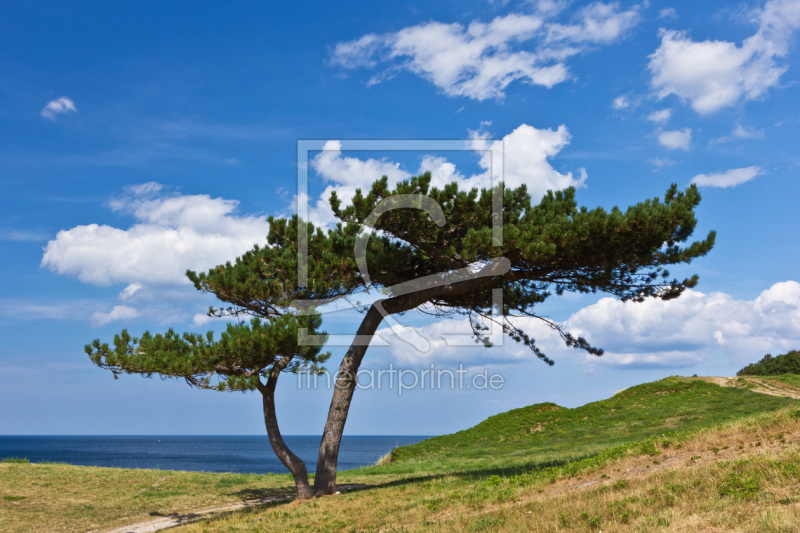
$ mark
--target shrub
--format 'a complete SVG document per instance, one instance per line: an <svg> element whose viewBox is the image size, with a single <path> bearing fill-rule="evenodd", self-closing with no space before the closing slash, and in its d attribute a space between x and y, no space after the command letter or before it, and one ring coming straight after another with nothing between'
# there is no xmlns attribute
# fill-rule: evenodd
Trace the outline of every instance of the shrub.
<svg viewBox="0 0 800 533"><path fill-rule="evenodd" d="M779 355L774 357L770 354L765 355L758 363L754 363L747 366L740 370L737 375L741 376L748 375L761 376L787 374L800 374L800 351L793 350L785 354Z"/></svg>

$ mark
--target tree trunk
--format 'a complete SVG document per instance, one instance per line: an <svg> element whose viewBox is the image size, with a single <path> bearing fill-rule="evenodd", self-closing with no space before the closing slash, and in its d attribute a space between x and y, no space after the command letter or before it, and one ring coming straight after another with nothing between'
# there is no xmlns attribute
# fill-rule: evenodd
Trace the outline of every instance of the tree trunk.
<svg viewBox="0 0 800 533"><path fill-rule="evenodd" d="M280 360L274 364L265 385L259 381L258 388L262 395L264 419L269 439L273 450L276 455L292 474L295 482L298 500L308 499L312 498L312 493L305 464L300 458L293 454L284 441L279 429L276 414L274 395L277 380L283 367L279 367Z"/></svg>
<svg viewBox="0 0 800 533"><path fill-rule="evenodd" d="M362 339L374 336L384 317L375 304L381 305L385 313L394 314L411 310L438 296L460 294L473 290L486 282L485 278L505 274L511 265L507 259L501 258L477 274L465 274L460 280L450 283L438 284L434 281L417 283L415 288L400 295L379 301L372 305L363 320L357 332L356 341L350 346L340 365L339 372L319 450L314 487L314 496L330 495L336 492L336 473L340 443L355 388L357 384L357 373L369 344Z"/></svg>
<svg viewBox="0 0 800 533"><path fill-rule="evenodd" d="M339 448L350 405L357 382L357 372L368 347L368 343L361 342L352 344L345 355L340 365L327 420L320 445L314 485L314 496L333 495L336 491L336 476ZM381 323L383 318L375 306L371 306L367 314L358 329L357 336L365 336L372 337Z"/></svg>

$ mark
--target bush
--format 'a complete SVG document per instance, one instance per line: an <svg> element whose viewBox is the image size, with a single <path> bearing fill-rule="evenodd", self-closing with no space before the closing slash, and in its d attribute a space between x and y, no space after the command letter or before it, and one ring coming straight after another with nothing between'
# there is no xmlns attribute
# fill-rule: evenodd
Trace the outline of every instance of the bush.
<svg viewBox="0 0 800 533"><path fill-rule="evenodd" d="M743 376L747 375L760 376L787 374L800 374L800 351L793 350L785 354L779 355L774 357L770 354L765 355L758 363L754 363L747 366L740 370L736 375Z"/></svg>

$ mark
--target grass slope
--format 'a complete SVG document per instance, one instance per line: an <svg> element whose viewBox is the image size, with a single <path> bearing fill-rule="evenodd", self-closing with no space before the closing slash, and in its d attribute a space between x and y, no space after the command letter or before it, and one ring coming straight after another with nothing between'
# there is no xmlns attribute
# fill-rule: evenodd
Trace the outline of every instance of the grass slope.
<svg viewBox="0 0 800 533"><path fill-rule="evenodd" d="M614 525L614 531L667 530L667 524L677 525L667 501L675 501L688 513L693 497L711 498L704 520L731 520L748 532L754 506L784 499L766 496L797 489L797 448L800 438L799 401L754 393L743 382L741 387L723 387L698 379L675 377L626 389L609 399L570 409L543 403L497 415L470 429L393 450L393 464L341 472L338 483L367 483L371 487L305 503L273 503L176 529L181 532L264 531L388 531L406 529L453 531L597 531L596 525ZM290 476L239 475L82 467L68 465L0 463L0 533L31 531L104 531L156 517L293 491ZM657 465L669 454L683 455L688 466L700 468L699 456L714 461L735 450L743 466L702 466L713 470L686 477L680 471L672 482L687 485L686 496L663 496L658 484L667 481L632 481L627 493L622 485L556 503L538 502L562 484L602 473L605 484L638 460L640 471ZM747 500L719 493L732 471L736 475L771 465L745 455L763 451L767 442L777 442L775 472L764 470L756 498ZM739 507L738 518L720 518L719 509ZM725 437L724 427L733 423L744 428ZM578 509L575 502L592 500L592 507ZM641 499L622 503L623 494ZM796 516L783 514L775 522ZM703 478L705 485L690 485Z"/></svg>
<svg viewBox="0 0 800 533"><path fill-rule="evenodd" d="M478 465L510 466L527 462L572 459L597 453L605 448L646 439L655 435L690 431L713 426L750 415L773 410L792 404L793 400L751 392L745 387L722 387L699 379L672 377L655 382L639 385L620 392L610 398L572 409L560 407L551 403L537 404L495 415L474 427L454 434L429 439L416 444L395 449L390 456L398 468L404 463L439 463L445 467Z"/></svg>

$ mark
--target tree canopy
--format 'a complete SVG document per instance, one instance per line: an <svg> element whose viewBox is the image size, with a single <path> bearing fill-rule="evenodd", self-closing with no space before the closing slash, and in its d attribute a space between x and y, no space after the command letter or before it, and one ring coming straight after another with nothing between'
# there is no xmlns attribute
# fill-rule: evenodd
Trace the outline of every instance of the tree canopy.
<svg viewBox="0 0 800 533"><path fill-rule="evenodd" d="M533 339L515 324L514 316L540 318L559 333L567 345L601 356L603 351L537 313L535 307L554 294L604 292L625 300L640 302L649 297L672 299L699 282L697 276L673 280L665 266L686 263L707 254L714 246L715 232L710 232L704 240L688 243L697 225L694 211L702 198L694 184L681 192L673 184L662 198L648 199L624 210L578 207L574 188L548 193L535 205L526 187L460 191L456 183L433 189L429 172L389 187L387 178L376 181L365 196L360 189L345 207L334 192L329 202L340 223L326 232L299 218L271 219L267 246L258 245L235 260L200 273L186 272L199 291L213 294L228 307L208 310L211 316L255 317L250 324L231 325L218 342L210 335L168 333L132 339L125 330L114 339L114 348L96 341L86 349L94 362L115 372L185 378L192 386L230 390L260 390L264 398L265 423L276 453L295 476L299 497L310 497L305 466L284 445L277 429L273 400L276 377L283 371L318 371L326 358L318 346L304 346L297 337L301 327L315 333L320 324L313 301L322 303L375 288L383 297L362 309L364 315L353 342L342 359L319 451L314 488L316 496L334 493L339 446L356 384L356 376L371 339L385 317L417 308L437 316L469 315L475 336L481 340L484 320L497 320L512 338L527 345L537 357L552 364ZM503 291L501 316L491 314L495 291ZM306 268L307 280L301 285L297 267ZM304 245L307 249L307 267L298 259ZM493 230L493 221L502 225L501 239ZM419 210L424 200L437 208ZM502 201L501 210L494 209L496 194ZM364 258L355 253L363 243ZM301 310L300 301L313 303Z"/></svg>
<svg viewBox="0 0 800 533"><path fill-rule="evenodd" d="M793 350L783 354L775 356L767 354L760 360L756 363L750 364L738 371L736 375L743 376L749 375L760 376L787 374L800 374L800 351Z"/></svg>

